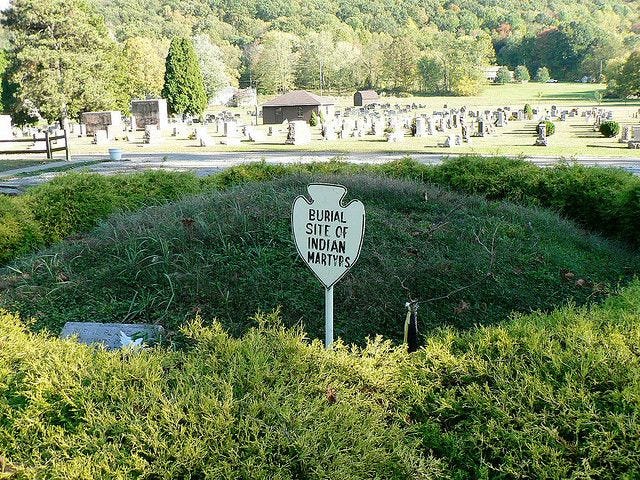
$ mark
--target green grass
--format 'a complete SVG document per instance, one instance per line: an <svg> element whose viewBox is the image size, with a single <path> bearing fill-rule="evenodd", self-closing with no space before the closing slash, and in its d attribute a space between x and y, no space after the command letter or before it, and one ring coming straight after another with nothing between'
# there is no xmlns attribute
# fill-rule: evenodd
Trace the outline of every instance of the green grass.
<svg viewBox="0 0 640 480"><path fill-rule="evenodd" d="M0 172L4 172L16 169L27 167L43 165L50 163L56 160L41 160L9 159L0 159Z"/></svg>
<svg viewBox="0 0 640 480"><path fill-rule="evenodd" d="M614 243L586 233L551 212L451 193L425 184L368 176L288 176L278 180L235 187L231 190L189 198L167 205L116 215L88 235L81 235L11 265L2 271L1 305L35 319L35 327L58 331L65 321L161 322L172 333L196 311L208 318L218 318L233 334L240 335L251 323L247 320L255 312L279 308L286 325L302 323L313 338L323 336L323 288L298 257L291 239L290 214L292 201L312 179L347 185L350 198L362 199L367 211L367 232L360 261L335 289L336 334L349 342L363 342L367 335L380 334L399 341L408 297L421 299L420 322L423 331L447 324L462 327L500 322L513 310L522 312L551 308L572 299L579 303L604 298L611 287L639 271L639 256ZM233 182L233 170L209 181ZM99 184L92 187L106 192Z"/></svg>
<svg viewBox="0 0 640 480"><path fill-rule="evenodd" d="M282 126L275 135L257 143L243 142L238 147L219 144L223 137L212 126L208 127L209 134L218 144L208 147L199 147L195 140L179 139L166 135L161 145L155 146L143 145L141 131L136 134L134 143L116 142L126 153L156 152L172 154L219 152L329 152L348 154L357 152L410 154L415 153L506 155L547 155L559 157L572 157L577 156L638 158L638 153L613 139L606 138L592 130L581 117L567 122L557 122L558 129L547 147L535 147L535 121L513 122L490 137L474 138L471 146L448 148L439 146L445 142L445 134L419 138L406 136L402 142L388 143L381 137L366 136L360 139L342 139L328 142L322 140L319 126L312 129L312 143L304 146L285 145L286 131ZM613 111L615 119L622 124L638 124L638 119L633 117L640 106L640 101L606 101L600 104L595 100L595 92L604 90L604 84L561 83L553 84L531 82L523 84L487 85L480 95L473 97L383 97L382 102L403 105L417 104L425 107L414 112L431 114L435 110L441 110L445 105L449 108L465 106L469 108L482 110L502 107L523 108L528 102L535 108L548 109L552 106L602 107ZM97 147L91 144L91 139L73 139L73 153L96 154L106 154L106 147ZM338 109L353 105L352 95L333 97ZM246 108L230 109L241 116L241 121L247 124L252 122ZM210 110L215 113L230 108L216 107ZM261 125L257 128L266 134L267 126ZM260 103L267 101L267 96Z"/></svg>
<svg viewBox="0 0 640 480"><path fill-rule="evenodd" d="M259 317L242 339L233 339L217 324L205 328L199 319L188 323L176 339L179 349L156 348L138 353L102 350L30 332L15 316L0 314L0 476L12 479L59 478L87 479L118 478L174 479L191 478L319 479L332 478L365 479L632 479L640 477L640 322L640 284L636 283L594 309L565 308L550 315L535 314L516 318L501 325L462 332L446 329L429 333L425 348L411 355L378 339L361 349L336 344L334 351L325 351L319 342L309 343L301 332L281 330L274 315Z"/></svg>

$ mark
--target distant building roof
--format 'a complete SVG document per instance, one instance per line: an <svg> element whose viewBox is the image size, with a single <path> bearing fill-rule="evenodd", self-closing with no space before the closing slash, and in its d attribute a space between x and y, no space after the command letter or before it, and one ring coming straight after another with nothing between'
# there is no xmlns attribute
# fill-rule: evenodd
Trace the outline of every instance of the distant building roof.
<svg viewBox="0 0 640 480"><path fill-rule="evenodd" d="M267 107L300 106L315 106L332 104L333 103L321 97L303 90L295 90L297 91L292 91L275 98L262 106Z"/></svg>
<svg viewBox="0 0 640 480"><path fill-rule="evenodd" d="M376 91L372 90L361 90L356 92L356 94L360 94L362 99L365 100L378 100L379 96Z"/></svg>

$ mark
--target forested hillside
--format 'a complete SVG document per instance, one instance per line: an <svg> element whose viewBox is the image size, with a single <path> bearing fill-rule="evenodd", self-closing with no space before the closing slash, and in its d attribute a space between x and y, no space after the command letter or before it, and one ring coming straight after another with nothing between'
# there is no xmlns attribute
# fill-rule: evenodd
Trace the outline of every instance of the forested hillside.
<svg viewBox="0 0 640 480"><path fill-rule="evenodd" d="M481 67L496 64L518 69L516 80L549 78L571 81L582 79L610 81L613 91L622 96L635 95L635 87L621 88L626 61L640 45L640 5L636 0L554 0L543 2L528 0L423 0L65 0L14 0L4 17L5 34L9 37L5 76L3 102L5 111L39 114L47 118L71 117L89 108L126 108L131 98L161 94L166 56L170 40L178 36L192 39L199 60L209 100L225 86L256 87L259 92L269 94L300 88L346 93L368 87L390 91L435 94L476 95L486 81Z"/></svg>
<svg viewBox="0 0 640 480"><path fill-rule="evenodd" d="M455 90L455 86L446 85L446 68L457 69L480 62L489 63L497 56L497 63L510 66L526 65L532 73L540 66L548 67L553 77L572 81L585 75L597 78L610 60L626 54L640 43L640 20L638 2L627 0L553 0L549 1L443 0L293 0L213 0L209 1L163 0L94 0L118 40L123 41L132 36L157 38L204 33L212 35L217 43L228 49L227 42L239 48L245 68L242 72L243 84L255 81L266 90L291 85L273 85L268 73L262 71L266 50L277 49L299 60L299 68L289 76L297 86L312 87L319 82L320 56L324 57L326 69L324 73L326 86L347 89L366 84L406 89ZM251 62L257 70L252 77L250 70Z"/></svg>

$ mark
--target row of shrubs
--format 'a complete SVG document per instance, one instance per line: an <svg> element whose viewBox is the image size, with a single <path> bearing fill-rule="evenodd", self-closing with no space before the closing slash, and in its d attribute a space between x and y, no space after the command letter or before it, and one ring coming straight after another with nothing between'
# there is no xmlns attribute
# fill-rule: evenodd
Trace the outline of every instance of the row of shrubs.
<svg viewBox="0 0 640 480"><path fill-rule="evenodd" d="M288 166L259 163L233 167L211 177L198 178L194 174L156 171L107 177L88 173L71 173L60 176L46 184L32 188L20 197L0 197L0 263L5 263L16 257L69 236L90 230L101 220L118 210L135 210L147 205L172 201L185 196L228 187L245 182L266 180L296 172L344 173L364 171L434 183L454 190L483 195L490 199L511 201L553 209L591 230L635 244L640 218L640 179L620 169L597 168L563 164L550 168L540 168L524 160L495 157L464 156L447 160L436 166L423 165L408 158L382 165L372 166L354 165L339 161Z"/></svg>
<svg viewBox="0 0 640 480"><path fill-rule="evenodd" d="M439 165L424 165L408 157L397 161L375 166L359 166L337 161L319 164L298 165L290 167L260 163L228 169L203 181L221 188L248 181L261 181L298 170L327 173L343 173L367 171L399 178L410 179L436 184L455 191L481 195L491 200L506 200L530 206L549 208L578 223L588 230L631 243L636 244L640 217L640 178L622 169L614 168L591 167L565 162L546 168L539 167L523 159L500 157L463 156L448 159Z"/></svg>
<svg viewBox="0 0 640 480"><path fill-rule="evenodd" d="M257 326L238 339L229 336L218 324L206 328L198 318L185 326L177 340L182 348L108 352L71 341L30 333L16 316L0 311L0 478L147 478L414 479L549 479L566 478L631 479L640 477L640 419L637 414L640 391L640 284L636 283L594 309L565 308L549 315L537 314L515 318L501 326L483 327L464 332L446 329L430 332L425 348L413 354L378 338L362 348L336 343L334 351L325 351L319 341L309 342L301 331L280 328L276 314L257 316Z"/></svg>

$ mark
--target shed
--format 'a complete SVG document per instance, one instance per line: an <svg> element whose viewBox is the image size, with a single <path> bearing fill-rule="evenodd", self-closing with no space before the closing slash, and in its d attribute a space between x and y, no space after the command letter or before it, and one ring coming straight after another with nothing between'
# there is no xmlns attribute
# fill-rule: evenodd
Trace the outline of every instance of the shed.
<svg viewBox="0 0 640 480"><path fill-rule="evenodd" d="M379 95L373 90L363 90L357 91L354 95L354 106L365 106L371 104L377 103L379 100Z"/></svg>
<svg viewBox="0 0 640 480"><path fill-rule="evenodd" d="M326 117L331 117L334 113L334 106L333 102L303 90L295 90L287 93L275 98L262 106L263 124L281 124L284 120L291 121L300 120L309 121L314 111L319 115L321 114Z"/></svg>

